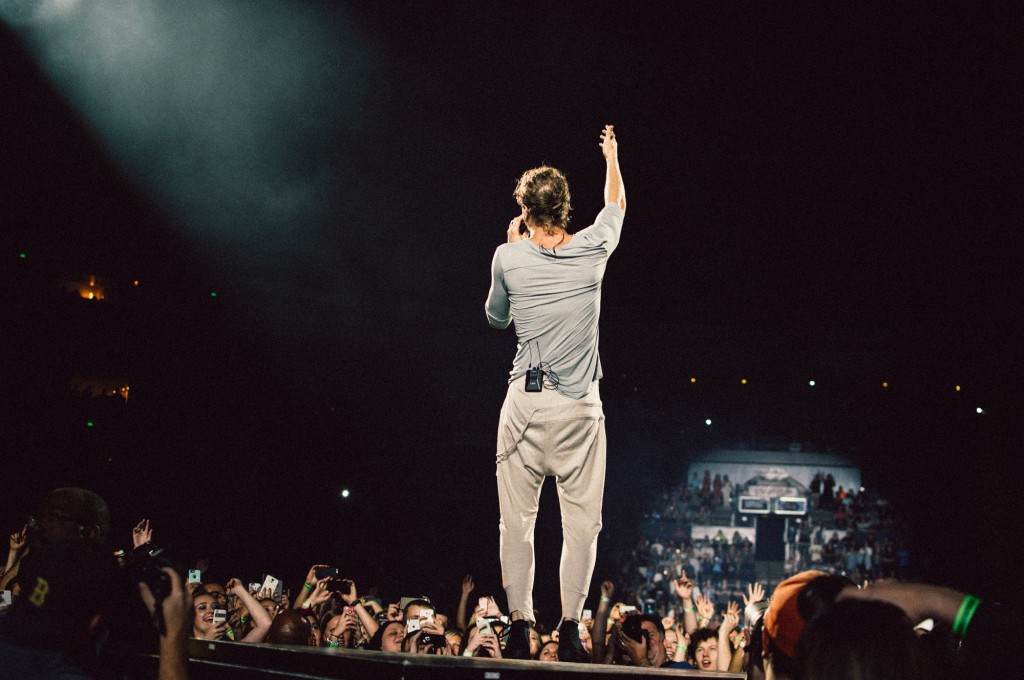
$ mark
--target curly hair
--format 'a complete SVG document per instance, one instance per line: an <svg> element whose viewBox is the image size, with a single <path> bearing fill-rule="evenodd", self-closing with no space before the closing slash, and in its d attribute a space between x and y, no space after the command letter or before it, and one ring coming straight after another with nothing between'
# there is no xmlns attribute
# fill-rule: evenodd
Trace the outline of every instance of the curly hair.
<svg viewBox="0 0 1024 680"><path fill-rule="evenodd" d="M696 651L699 643L709 640L717 640L718 635L716 630L708 628L700 628L690 636L689 646L686 651L687 661L696 667Z"/></svg>
<svg viewBox="0 0 1024 680"><path fill-rule="evenodd" d="M566 227L571 209L568 183L564 174L555 168L548 166L542 166L528 170L520 177L514 192L514 196L519 204L527 208L538 225Z"/></svg>

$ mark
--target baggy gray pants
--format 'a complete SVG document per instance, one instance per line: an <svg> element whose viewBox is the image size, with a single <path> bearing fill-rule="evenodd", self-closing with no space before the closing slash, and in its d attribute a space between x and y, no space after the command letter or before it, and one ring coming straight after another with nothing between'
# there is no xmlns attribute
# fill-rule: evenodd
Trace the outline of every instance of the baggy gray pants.
<svg viewBox="0 0 1024 680"><path fill-rule="evenodd" d="M590 584L596 559L597 538L602 525L601 517L606 463L606 442L603 410L597 380L581 399L573 399L548 388L538 393L525 393L524 379L511 381L500 415L497 442L497 483L500 511L500 559L510 612L517 610L533 621L533 589L535 568L534 531L543 481L546 476L553 476L556 481L562 518L563 540L560 565L562 617L579 620Z"/></svg>

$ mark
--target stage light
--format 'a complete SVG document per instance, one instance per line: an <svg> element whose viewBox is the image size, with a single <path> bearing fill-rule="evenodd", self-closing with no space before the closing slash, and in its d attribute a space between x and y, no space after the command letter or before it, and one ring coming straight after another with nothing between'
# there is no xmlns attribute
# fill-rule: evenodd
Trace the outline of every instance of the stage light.
<svg viewBox="0 0 1024 680"><path fill-rule="evenodd" d="M882 386L883 388L887 388L889 387L889 383L887 381L883 381Z"/></svg>
<svg viewBox="0 0 1024 680"><path fill-rule="evenodd" d="M694 377L691 377L690 380L691 383L696 383L697 381L698 380Z"/></svg>
<svg viewBox="0 0 1024 680"><path fill-rule="evenodd" d="M19 259L23 260L27 259L27 255L25 252L21 252L20 254L19 252Z"/></svg>
<svg viewBox="0 0 1024 680"><path fill-rule="evenodd" d="M955 391L958 392L962 391L961 390L961 386L960 385L956 385L955 387Z"/></svg>
<svg viewBox="0 0 1024 680"><path fill-rule="evenodd" d="M740 380L741 384L746 385L748 381L746 380L748 379L744 378Z"/></svg>
<svg viewBox="0 0 1024 680"><path fill-rule="evenodd" d="M977 407L976 409L976 413L980 415L981 415L985 414L985 410L981 407Z"/></svg>
<svg viewBox="0 0 1024 680"><path fill-rule="evenodd" d="M812 387L816 386L816 381L814 380L810 380L808 384Z"/></svg>
<svg viewBox="0 0 1024 680"><path fill-rule="evenodd" d="M92 428L90 427L94 427L94 422L90 420L86 422L86 426Z"/></svg>
<svg viewBox="0 0 1024 680"><path fill-rule="evenodd" d="M213 297L217 297L217 293L215 291L211 291L210 296Z"/></svg>
<svg viewBox="0 0 1024 680"><path fill-rule="evenodd" d="M706 425L709 426L712 424L712 420L710 419L706 419L705 422Z"/></svg>
<svg viewBox="0 0 1024 680"><path fill-rule="evenodd" d="M341 498L349 498L351 492L347 489L342 489L340 493Z"/></svg>

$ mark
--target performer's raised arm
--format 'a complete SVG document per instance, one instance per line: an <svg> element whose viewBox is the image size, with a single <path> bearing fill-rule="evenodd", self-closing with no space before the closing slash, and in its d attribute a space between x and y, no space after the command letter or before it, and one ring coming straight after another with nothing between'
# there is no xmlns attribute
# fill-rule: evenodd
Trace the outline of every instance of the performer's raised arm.
<svg viewBox="0 0 1024 680"><path fill-rule="evenodd" d="M617 203L624 213L626 209L626 201L625 192L618 161L617 148L617 142L614 131L614 126L607 124L601 134L601 149L607 165L605 188L605 203Z"/></svg>

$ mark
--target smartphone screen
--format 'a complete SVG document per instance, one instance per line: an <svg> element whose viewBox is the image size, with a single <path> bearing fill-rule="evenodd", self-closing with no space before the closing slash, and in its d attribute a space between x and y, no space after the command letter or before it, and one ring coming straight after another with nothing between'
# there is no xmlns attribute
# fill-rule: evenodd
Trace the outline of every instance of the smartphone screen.
<svg viewBox="0 0 1024 680"><path fill-rule="evenodd" d="M200 570L190 570L188 574L188 583L201 583L201 574Z"/></svg>

